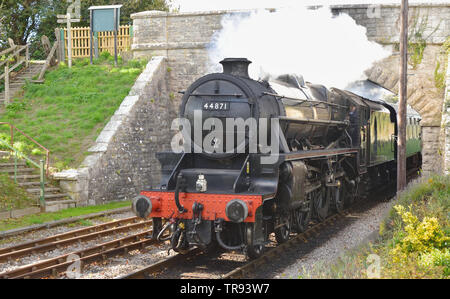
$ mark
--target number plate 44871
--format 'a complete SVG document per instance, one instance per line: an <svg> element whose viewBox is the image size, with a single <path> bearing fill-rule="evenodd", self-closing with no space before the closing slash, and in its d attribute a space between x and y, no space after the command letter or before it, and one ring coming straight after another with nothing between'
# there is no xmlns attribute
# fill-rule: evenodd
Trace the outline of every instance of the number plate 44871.
<svg viewBox="0 0 450 299"><path fill-rule="evenodd" d="M205 102L203 105L203 110L214 111L218 110L219 111L225 111L229 110L230 106L230 103L228 102Z"/></svg>

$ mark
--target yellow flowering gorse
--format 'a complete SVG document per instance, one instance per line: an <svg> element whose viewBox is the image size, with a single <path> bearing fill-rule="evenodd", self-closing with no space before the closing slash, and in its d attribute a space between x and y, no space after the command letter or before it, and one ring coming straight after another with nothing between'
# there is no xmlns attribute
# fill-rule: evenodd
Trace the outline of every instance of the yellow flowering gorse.
<svg viewBox="0 0 450 299"><path fill-rule="evenodd" d="M433 217L424 217L421 222L411 211L411 205L408 212L404 206L398 205L393 207L402 219L402 220L405 225L404 230L406 234L395 246L391 251L391 254L394 262L401 262L407 259L408 254L413 253L418 253L419 255L428 254L435 250L445 249L446 248L450 238L445 235L438 222L437 218ZM433 255L436 256L436 251Z"/></svg>

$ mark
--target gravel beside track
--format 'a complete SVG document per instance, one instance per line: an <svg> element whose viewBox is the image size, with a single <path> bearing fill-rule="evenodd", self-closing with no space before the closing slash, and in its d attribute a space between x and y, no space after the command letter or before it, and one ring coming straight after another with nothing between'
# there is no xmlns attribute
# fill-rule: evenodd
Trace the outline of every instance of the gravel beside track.
<svg viewBox="0 0 450 299"><path fill-rule="evenodd" d="M264 278L297 278L301 277L308 278L314 278L311 271L318 266L326 266L331 264L346 251L357 247L378 232L380 224L384 217L391 207L391 202L380 202L366 210L357 210L346 216L345 220L341 225L328 229L293 252L289 252L284 260L290 260L294 262L283 268L277 270L271 273L265 272Z"/></svg>

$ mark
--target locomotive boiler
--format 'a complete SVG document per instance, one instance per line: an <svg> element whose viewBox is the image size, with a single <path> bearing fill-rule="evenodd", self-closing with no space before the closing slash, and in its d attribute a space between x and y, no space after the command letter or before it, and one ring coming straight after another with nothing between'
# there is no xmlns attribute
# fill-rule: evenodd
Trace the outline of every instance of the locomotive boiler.
<svg viewBox="0 0 450 299"><path fill-rule="evenodd" d="M209 74L198 79L184 92L180 109L180 117L190 129L184 131L184 150L180 152L166 152L156 153L161 165L162 177L160 185L152 190L145 190L133 200L132 209L141 218L153 218L153 238L170 241L173 250L182 253L194 246L206 249L217 244L228 250L243 250L251 259L260 256L272 232L279 243L287 241L291 233L304 231L312 218L322 222L330 213L340 213L366 186L387 183L395 172L396 135L397 131L395 107L381 101L371 101L348 91L305 82L302 77L292 74L253 80L248 75L249 60L242 58L228 58L221 61L223 73ZM420 163L420 142L419 117L409 109L410 127L408 164L413 165Z"/></svg>

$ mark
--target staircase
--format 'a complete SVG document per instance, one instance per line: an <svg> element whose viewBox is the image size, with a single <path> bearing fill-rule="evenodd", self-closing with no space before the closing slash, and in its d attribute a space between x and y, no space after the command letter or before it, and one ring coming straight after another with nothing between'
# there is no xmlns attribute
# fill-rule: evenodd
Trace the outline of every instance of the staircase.
<svg viewBox="0 0 450 299"><path fill-rule="evenodd" d="M33 77L39 74L43 66L44 61L30 61L29 66L18 73L13 77L10 78L10 84L9 82L10 90L10 101L19 93L21 92L23 87L27 81L31 81ZM0 94L0 107L4 107L5 91L1 91Z"/></svg>
<svg viewBox="0 0 450 299"><path fill-rule="evenodd" d="M18 160L17 165L17 184L29 193L31 198L35 198L39 203L40 191L40 179L39 170L36 168L31 168L22 160ZM53 212L76 206L76 201L70 199L68 194L62 192L60 188L54 186L49 182L45 182L44 194L45 204L45 212ZM0 174L7 173L12 181L14 179L14 158L10 156L11 152L0 152Z"/></svg>

